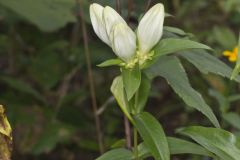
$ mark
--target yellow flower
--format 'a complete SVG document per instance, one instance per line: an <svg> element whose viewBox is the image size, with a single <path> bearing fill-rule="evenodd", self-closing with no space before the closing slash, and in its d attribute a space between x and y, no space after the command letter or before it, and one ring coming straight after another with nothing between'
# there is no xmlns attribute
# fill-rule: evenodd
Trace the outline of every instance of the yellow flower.
<svg viewBox="0 0 240 160"><path fill-rule="evenodd" d="M225 51L224 50L223 55L229 58L227 59L232 62L236 62L237 61L238 51L238 47L236 47L232 50L234 51Z"/></svg>

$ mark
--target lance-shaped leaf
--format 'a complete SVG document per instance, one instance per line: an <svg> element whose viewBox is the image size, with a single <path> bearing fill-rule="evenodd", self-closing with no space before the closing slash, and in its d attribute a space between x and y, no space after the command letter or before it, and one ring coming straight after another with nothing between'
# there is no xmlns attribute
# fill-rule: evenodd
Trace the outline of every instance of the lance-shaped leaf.
<svg viewBox="0 0 240 160"><path fill-rule="evenodd" d="M189 50L191 51L187 51L179 53L180 55L186 59L191 63L200 71L205 74L212 73L225 77L230 78L231 76L232 69L227 65L221 61L217 58L203 50ZM234 79L238 82L240 82L240 76L238 76Z"/></svg>
<svg viewBox="0 0 240 160"><path fill-rule="evenodd" d="M121 109L124 113L131 121L132 118L131 117L129 108L128 103L126 99L126 97L123 85L123 81L121 76L119 76L114 79L111 87L111 91L115 98Z"/></svg>
<svg viewBox="0 0 240 160"><path fill-rule="evenodd" d="M206 49L210 50L211 48L205 45L194 41L183 39L169 38L167 38L162 40L155 46L154 50L155 54L155 57L166 55L168 54L177 52L192 49Z"/></svg>
<svg viewBox="0 0 240 160"><path fill-rule="evenodd" d="M107 152L95 160L132 160L132 152L124 148L120 148L118 149L114 149Z"/></svg>
<svg viewBox="0 0 240 160"><path fill-rule="evenodd" d="M149 78L144 74L143 74L141 78L141 82L137 96L138 96L137 99L138 101L136 102L137 110L136 112L139 113L144 110L145 105L147 101L151 87L151 82ZM134 99L133 99L134 101L136 100Z"/></svg>
<svg viewBox="0 0 240 160"><path fill-rule="evenodd" d="M223 48L230 49L236 46L237 40L235 33L229 28L227 27L222 26L222 27L217 25L213 28L212 37L214 37L218 44L220 44Z"/></svg>
<svg viewBox="0 0 240 160"><path fill-rule="evenodd" d="M229 100L223 95L218 91L210 89L209 91L209 95L215 98L218 102L220 110L222 113L225 113L229 110L230 104Z"/></svg>
<svg viewBox="0 0 240 160"><path fill-rule="evenodd" d="M186 36L187 34L187 33L180 29L175 27L165 26L164 26L163 30L169 32L182 36Z"/></svg>
<svg viewBox="0 0 240 160"><path fill-rule="evenodd" d="M201 146L197 144L181 139L172 137L167 137L170 153L171 155L182 154L192 154L205 156L214 157L214 155L210 152ZM138 147L139 157L142 158L146 158L150 156L151 156L151 154L149 150L144 143L141 143Z"/></svg>
<svg viewBox="0 0 240 160"><path fill-rule="evenodd" d="M53 1L39 0L35 1L29 0L21 0L20 5L18 0L0 0L0 4L16 13L22 17L23 17L32 23L38 26L41 30L46 31L53 31L60 28L64 26L69 22L73 22L77 20L72 12L72 9L76 3L74 0L58 0L57 2Z"/></svg>
<svg viewBox="0 0 240 160"><path fill-rule="evenodd" d="M231 133L227 131L218 128L214 128L197 126L194 126L185 128L179 130L179 133L190 137L208 150L214 153L220 158L223 160L239 160L240 156L240 151L236 146L236 137Z"/></svg>
<svg viewBox="0 0 240 160"><path fill-rule="evenodd" d="M108 60L107 60L97 65L99 67L107 67L117 65L121 65L119 64L123 63L123 61L119 59L110 59Z"/></svg>
<svg viewBox="0 0 240 160"><path fill-rule="evenodd" d="M147 77L153 78L157 76L161 76L165 78L169 84L178 95L183 99L186 104L198 110L204 114L216 127L219 127L219 123L213 112L209 106L206 103L202 97L197 91L192 88L190 84L186 73L178 58L177 58L173 56L168 56L170 57L162 57L153 65L144 72L149 76Z"/></svg>
<svg viewBox="0 0 240 160"><path fill-rule="evenodd" d="M141 82L141 72L139 68L140 67L136 65L133 69L128 69L122 68L122 76L123 82L127 97L128 102L129 101L137 91L139 89Z"/></svg>
<svg viewBox="0 0 240 160"><path fill-rule="evenodd" d="M143 112L134 116L134 123L142 138L144 142L144 143L149 150L150 152L156 160L170 160L170 153L169 151L167 139L165 135L164 131L161 126L159 122L150 114L146 112Z"/></svg>
<svg viewBox="0 0 240 160"><path fill-rule="evenodd" d="M240 130L240 118L239 114L233 112L229 112L224 114L223 113L223 118L230 124L237 129Z"/></svg>

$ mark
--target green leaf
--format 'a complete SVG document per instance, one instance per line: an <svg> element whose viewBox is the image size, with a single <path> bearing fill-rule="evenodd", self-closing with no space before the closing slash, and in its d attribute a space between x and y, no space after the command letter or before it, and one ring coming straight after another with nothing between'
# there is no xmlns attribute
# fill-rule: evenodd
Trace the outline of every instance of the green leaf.
<svg viewBox="0 0 240 160"><path fill-rule="evenodd" d="M225 97L219 92L215 90L211 90L210 88L209 93L209 95L213 97L218 101L220 109L222 113L226 113L228 110L230 106L229 102L226 97Z"/></svg>
<svg viewBox="0 0 240 160"><path fill-rule="evenodd" d="M236 64L236 65L233 70L232 72L231 79L231 80L235 80L235 79L238 75L240 71L240 64Z"/></svg>
<svg viewBox="0 0 240 160"><path fill-rule="evenodd" d="M138 94L137 111L135 112L140 113L142 111L143 111L144 108L148 99L149 94L151 86L151 82L148 77L144 74L142 74L141 80L141 84L139 88Z"/></svg>
<svg viewBox="0 0 240 160"><path fill-rule="evenodd" d="M239 160L240 155L240 151L236 146L236 137L231 133L227 131L218 128L214 128L197 126L193 126L191 127L184 128L180 130L179 129L179 133L190 137L198 143L207 149L215 154L220 158L224 160Z"/></svg>
<svg viewBox="0 0 240 160"><path fill-rule="evenodd" d="M240 129L240 117L237 113L231 112L223 114L223 118L230 124L234 127L238 129L239 131Z"/></svg>
<svg viewBox="0 0 240 160"><path fill-rule="evenodd" d="M192 51L188 51L179 53L180 55L186 59L191 63L199 70L203 73L205 74L209 73L213 73L224 77L230 78L231 76L232 69L224 63L215 57L203 50L190 50ZM238 76L235 80L239 82L240 82L240 76Z"/></svg>
<svg viewBox="0 0 240 160"><path fill-rule="evenodd" d="M21 92L31 95L37 99L43 102L45 102L45 99L41 96L42 95L38 92L28 84L25 82L18 79L13 78L5 76L3 77L1 77L0 80L2 81L11 87Z"/></svg>
<svg viewBox="0 0 240 160"><path fill-rule="evenodd" d="M178 35L183 36L187 35L184 31L180 29L175 27L165 26L164 25L164 29L163 27L164 31L165 31L177 34Z"/></svg>
<svg viewBox="0 0 240 160"><path fill-rule="evenodd" d="M126 145L126 139L121 139L117 141L113 144L111 146L112 149L117 148L125 147Z"/></svg>
<svg viewBox="0 0 240 160"><path fill-rule="evenodd" d="M172 14L168 13L165 12L165 18L172 17L174 17Z"/></svg>
<svg viewBox="0 0 240 160"><path fill-rule="evenodd" d="M132 152L124 148L120 148L118 149L114 149L107 152L95 160L131 160L132 158Z"/></svg>
<svg viewBox="0 0 240 160"><path fill-rule="evenodd" d="M128 69L122 68L122 72L123 82L127 97L128 101L131 99L136 92L140 86L141 82L141 72L139 68L139 66L137 66L132 69Z"/></svg>
<svg viewBox="0 0 240 160"><path fill-rule="evenodd" d="M165 38L167 39L165 39L161 40L156 46L154 49L155 54L154 56L156 57L166 55L172 53L178 52L180 51L192 49L206 49L210 50L211 48L203 44L193 41L185 39Z"/></svg>
<svg viewBox="0 0 240 160"><path fill-rule="evenodd" d="M170 149L171 154L185 154L185 153L201 155L213 157L213 154L197 144L184 140L177 138L172 137L168 137L168 141Z"/></svg>
<svg viewBox="0 0 240 160"><path fill-rule="evenodd" d="M210 107L208 106L202 97L197 91L192 88L190 84L186 73L178 58L177 58L173 56L168 56L170 57L163 57L159 58L157 62L145 71L145 72L149 78L153 78L157 76L161 76L165 78L176 93L183 99L186 104L198 110L204 114L216 127L220 126L218 121Z"/></svg>
<svg viewBox="0 0 240 160"><path fill-rule="evenodd" d="M215 26L217 27L214 27L213 31L213 35L212 35L220 45L224 47L226 49L231 49L236 46L237 40L235 34L230 29L226 27L221 27Z"/></svg>
<svg viewBox="0 0 240 160"><path fill-rule="evenodd" d="M238 75L240 71L240 34L239 32L239 36L238 49L238 57L237 55L238 59L237 57L237 62L231 76L231 79L235 79Z"/></svg>
<svg viewBox="0 0 240 160"><path fill-rule="evenodd" d="M102 63L97 65L99 67L106 67L110 66L117 65L121 64L123 61L119 59L109 59L111 60L107 60L103 62Z"/></svg>
<svg viewBox="0 0 240 160"><path fill-rule="evenodd" d="M240 135L238 135L240 134L236 135L236 141L237 139L236 144L236 145L238 148L239 150L240 148Z"/></svg>
<svg viewBox="0 0 240 160"><path fill-rule="evenodd" d="M213 157L215 156L210 152L204 148L197 144L184 140L177 138L171 137L167 137L168 142L171 155L180 154L193 154L206 156ZM149 150L144 144L145 143L141 143L138 147L139 157L141 158L145 158L151 156Z"/></svg>
<svg viewBox="0 0 240 160"><path fill-rule="evenodd" d="M232 102L240 100L240 94L234 94L236 95L232 95L227 98L229 102Z"/></svg>
<svg viewBox="0 0 240 160"><path fill-rule="evenodd" d="M134 116L134 123L140 134L144 142L144 143L151 153L156 160L170 160L170 154L168 146L167 139L161 125L159 123L153 116L146 112L143 112Z"/></svg>
<svg viewBox="0 0 240 160"><path fill-rule="evenodd" d="M73 22L77 20L76 19L72 11L73 8L76 3L74 0L58 0L58 1L40 0L35 1L29 0L21 0L21 4L20 5L18 0L0 0L0 4L16 13L25 18L32 23L38 26L41 30L46 31L53 31L60 28L64 26L69 22Z"/></svg>
<svg viewBox="0 0 240 160"><path fill-rule="evenodd" d="M111 87L111 91L119 105L124 114L131 120L132 119L131 117L129 108L128 103L126 99L126 97L123 85L123 81L121 76L119 76L114 79Z"/></svg>

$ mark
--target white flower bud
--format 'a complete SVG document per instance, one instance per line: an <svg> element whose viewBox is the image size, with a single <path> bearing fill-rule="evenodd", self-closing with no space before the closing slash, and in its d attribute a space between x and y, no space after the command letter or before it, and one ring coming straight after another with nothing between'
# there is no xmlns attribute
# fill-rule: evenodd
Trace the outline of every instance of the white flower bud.
<svg viewBox="0 0 240 160"><path fill-rule="evenodd" d="M115 10L108 6L106 6L103 11L103 18L105 25L107 34L110 40L111 38L111 32L113 28L113 26L114 26L119 23L123 23L123 24L127 25L127 23L125 21Z"/></svg>
<svg viewBox="0 0 240 160"><path fill-rule="evenodd" d="M136 50L136 36L134 32L132 31L130 27L123 23L119 23L113 27L113 29L111 33L112 35L112 46L113 50L117 56L126 62L128 62L134 57Z"/></svg>
<svg viewBox="0 0 240 160"><path fill-rule="evenodd" d="M100 5L95 3L91 5L90 6L90 16L91 22L93 26L93 28L98 37L104 42L110 46L111 46L111 43L106 32L105 24L103 20L103 10L104 8Z"/></svg>
<svg viewBox="0 0 240 160"><path fill-rule="evenodd" d="M164 7L161 3L157 3L159 4L154 5L143 17L140 22L137 30L137 34L139 47L139 51L141 54L145 54L149 52L158 42L160 39L162 35L163 30L164 14Z"/></svg>

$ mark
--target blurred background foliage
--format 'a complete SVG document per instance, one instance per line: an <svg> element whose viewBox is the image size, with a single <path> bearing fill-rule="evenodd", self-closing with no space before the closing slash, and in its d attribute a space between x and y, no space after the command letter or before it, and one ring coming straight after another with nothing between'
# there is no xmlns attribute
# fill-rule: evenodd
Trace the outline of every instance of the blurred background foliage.
<svg viewBox="0 0 240 160"><path fill-rule="evenodd" d="M81 24L85 23L87 27L88 41L91 57L92 69L100 118L105 150L122 144L124 136L124 125L122 115L109 90L113 77L120 73L115 67L104 69L95 66L107 59L114 57L113 52L97 38L92 29L88 12L89 4L96 2L102 5L109 5L116 9L116 0L83 0L79 1L71 0L40 0L36 1L28 0L0 0L0 103L6 107L8 117L12 126L14 142L13 148L13 159L34 160L42 159L51 160L78 160L90 160L99 155L89 84L86 61L84 51L83 35ZM240 26L240 0L154 0L150 1L136 0L121 0L118 9L132 27L136 27L140 16L152 5L159 2L164 3L167 12L175 16L165 20L165 25L181 28L187 32L195 39L210 46L215 49L213 53L232 67L235 65L222 56L223 50L232 50L237 44L237 39ZM213 109L224 128L240 136L240 103L239 84L211 74L202 75L189 63L182 60L190 76L190 80L194 88L201 92L204 98ZM147 108L161 123L166 131L167 135L174 135L175 129L179 127L197 124L209 126L209 122L198 112L189 108L185 108L184 103L172 91L165 80L159 78L154 81L151 91L151 96L147 104ZM199 156L184 155L171 158L175 160L187 159L202 160ZM83 9L83 15L79 14L80 9Z"/></svg>

